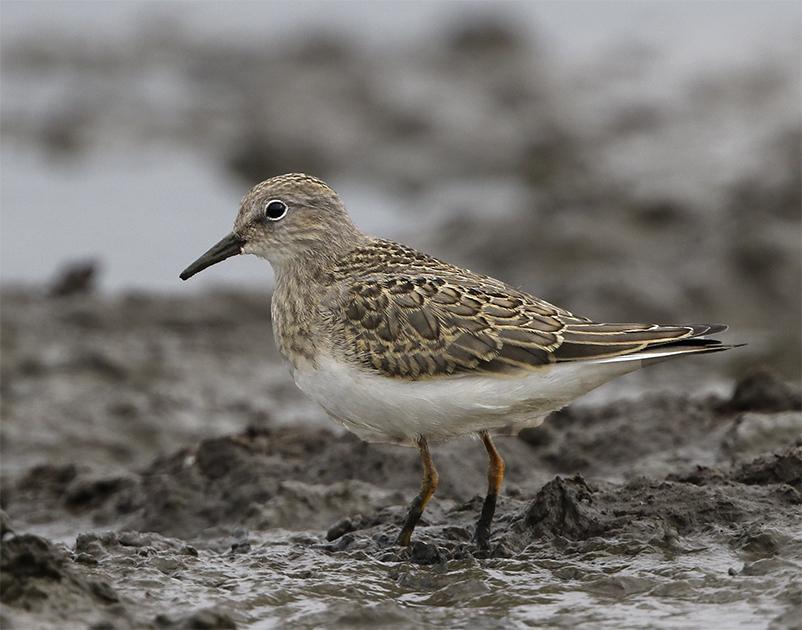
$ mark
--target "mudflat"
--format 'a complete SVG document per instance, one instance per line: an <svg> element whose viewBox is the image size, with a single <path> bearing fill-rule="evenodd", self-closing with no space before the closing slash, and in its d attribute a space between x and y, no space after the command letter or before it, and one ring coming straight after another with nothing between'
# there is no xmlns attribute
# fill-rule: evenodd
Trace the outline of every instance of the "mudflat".
<svg viewBox="0 0 802 630"><path fill-rule="evenodd" d="M259 624L438 624L498 626L526 624L672 627L716 622L731 627L793 627L802 612L802 403L799 390L766 369L755 369L723 391L668 383L663 391L642 396L616 396L569 407L518 437L498 440L509 471L489 552L479 552L471 542L472 527L481 505L485 461L482 446L470 439L433 447L442 482L410 549L392 546L408 500L416 492L420 471L414 450L364 443L338 429L296 391L271 342L266 297L242 292L213 292L181 298L152 294L106 296L8 288L3 291L2 348L2 619L4 627L241 627Z"/></svg>

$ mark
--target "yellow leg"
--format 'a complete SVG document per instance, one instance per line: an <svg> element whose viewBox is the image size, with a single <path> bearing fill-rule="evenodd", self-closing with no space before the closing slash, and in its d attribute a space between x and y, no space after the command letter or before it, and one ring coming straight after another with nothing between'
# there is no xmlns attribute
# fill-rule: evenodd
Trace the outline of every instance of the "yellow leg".
<svg viewBox="0 0 802 630"><path fill-rule="evenodd" d="M478 521L474 538L479 547L485 549L489 548L490 529L495 510L497 498L503 482L505 470L505 463L501 456L496 449L489 434L485 431L480 434L489 457L488 476L488 491L483 506L481 515Z"/></svg>
<svg viewBox="0 0 802 630"><path fill-rule="evenodd" d="M396 544L402 546L409 546L412 532L419 521L426 506L436 490L439 482L439 477L431 457L426 439L422 437L417 441L423 466L423 477L420 491L410 505L404 525L397 539Z"/></svg>

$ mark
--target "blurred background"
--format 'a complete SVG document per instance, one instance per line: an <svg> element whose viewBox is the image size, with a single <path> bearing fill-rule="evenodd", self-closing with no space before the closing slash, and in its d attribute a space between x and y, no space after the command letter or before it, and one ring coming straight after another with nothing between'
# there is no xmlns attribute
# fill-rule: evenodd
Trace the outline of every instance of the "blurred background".
<svg viewBox="0 0 802 630"><path fill-rule="evenodd" d="M46 282L65 261L94 258L102 267L101 287L114 291L140 289L189 292L213 284L268 285L270 272L259 260L236 260L181 287L175 274L229 228L241 195L253 183L283 172L304 171L330 180L365 230L401 240L505 279L579 312L601 319L710 320L730 322L753 343L769 348L792 372L798 362L800 323L800 22L797 2L743 2L339 3L3 2L2 24L2 279L4 283Z"/></svg>
<svg viewBox="0 0 802 630"><path fill-rule="evenodd" d="M655 369L642 378L658 389L676 369L689 391L709 382L729 383L755 365L768 365L790 380L800 377L800 56L801 22L798 2L38 2L2 2L2 227L3 343L6 415L18 416L29 440L33 424L41 421L43 441L59 418L76 414L106 428L114 415L126 429L163 430L222 431L274 416L289 420L321 413L294 392L285 371L264 368L274 356L265 303L273 277L266 262L242 256L182 284L177 273L229 230L240 198L251 185L276 174L300 170L328 180L366 231L406 242L447 259L500 278L597 320L678 322L723 321L733 326L726 340L749 343L743 350Z"/></svg>

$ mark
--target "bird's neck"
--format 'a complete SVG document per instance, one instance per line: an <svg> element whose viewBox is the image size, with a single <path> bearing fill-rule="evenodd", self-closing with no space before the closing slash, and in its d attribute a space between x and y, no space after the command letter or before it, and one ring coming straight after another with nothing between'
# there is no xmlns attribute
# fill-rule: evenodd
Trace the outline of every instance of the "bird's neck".
<svg viewBox="0 0 802 630"><path fill-rule="evenodd" d="M320 224L306 228L302 234L296 236L283 247L266 249L255 253L269 261L277 276L289 278L299 276L310 280L319 276L328 268L334 267L347 254L354 249L370 241L369 237L361 232L349 219L341 220L328 225Z"/></svg>
<svg viewBox="0 0 802 630"><path fill-rule="evenodd" d="M271 262L276 276L276 282L271 305L274 335L278 348L296 369L305 364L315 364L316 358L323 348L318 347L322 338L320 334L312 335L312 331L320 332L321 303L325 302L334 281L334 268L345 255L362 243L362 239L348 241L332 241L324 248L308 250L302 255Z"/></svg>

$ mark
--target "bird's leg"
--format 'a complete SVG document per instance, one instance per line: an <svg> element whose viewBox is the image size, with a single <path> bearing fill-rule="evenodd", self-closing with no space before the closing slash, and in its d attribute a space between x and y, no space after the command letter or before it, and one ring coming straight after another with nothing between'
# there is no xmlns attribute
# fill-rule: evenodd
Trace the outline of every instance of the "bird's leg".
<svg viewBox="0 0 802 630"><path fill-rule="evenodd" d="M483 504L481 515L477 523L474 539L478 547L482 549L489 549L490 527L494 514L498 495L504 479L505 465L504 461L496 449L488 432L484 431L480 434L489 457L488 476L488 491Z"/></svg>
<svg viewBox="0 0 802 630"><path fill-rule="evenodd" d="M420 519L426 505L434 493L438 485L439 477L431 457L426 439L421 436L418 440L418 445L423 466L423 475L420 492L411 503L402 529L395 544L402 546L408 546L414 529Z"/></svg>

